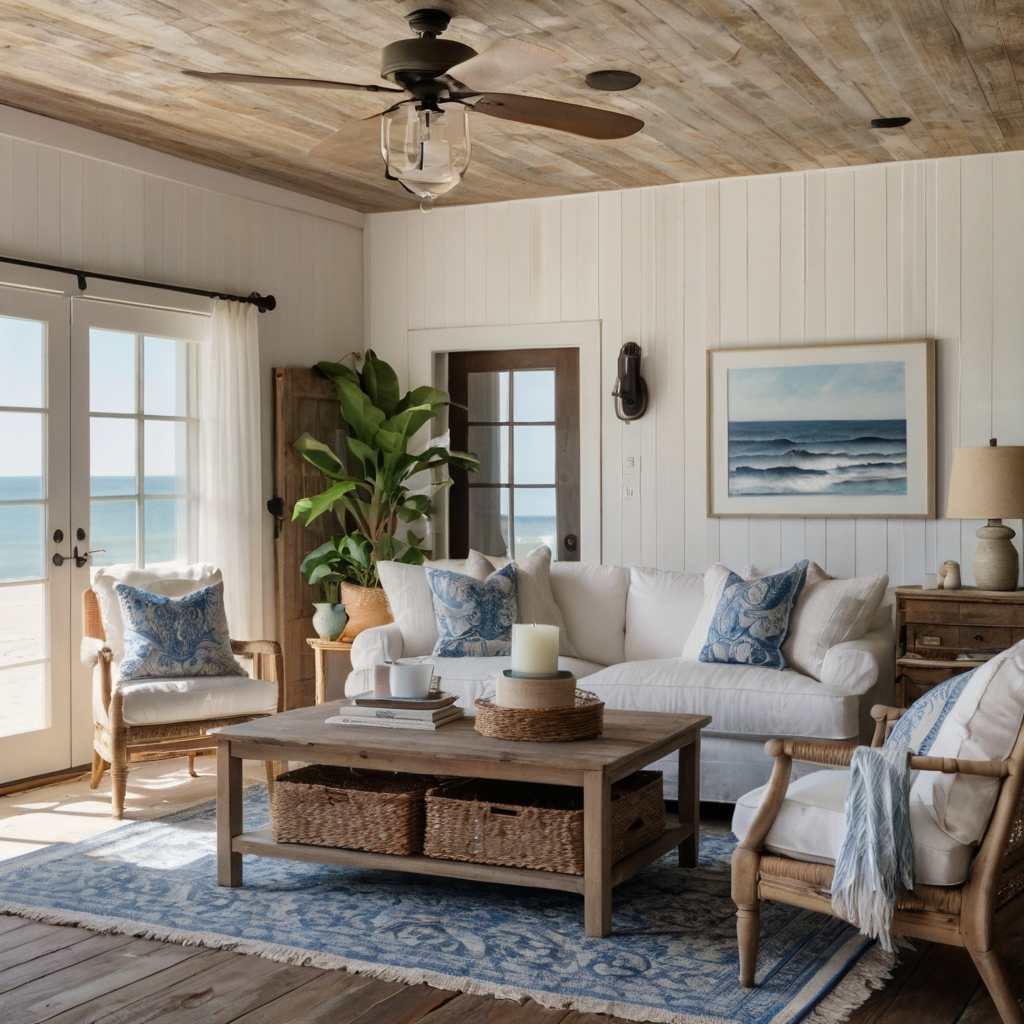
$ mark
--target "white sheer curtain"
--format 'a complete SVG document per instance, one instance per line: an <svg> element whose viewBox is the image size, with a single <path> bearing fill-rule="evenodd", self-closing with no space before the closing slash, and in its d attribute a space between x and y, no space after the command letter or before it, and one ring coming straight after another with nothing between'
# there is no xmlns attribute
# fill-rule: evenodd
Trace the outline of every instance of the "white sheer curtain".
<svg viewBox="0 0 1024 1024"><path fill-rule="evenodd" d="M216 564L223 572L226 610L233 639L258 639L264 637L262 546L263 508L262 491L260 381L257 311L253 304L214 300L210 343L202 346L199 377L200 445L199 457L200 487L198 543L200 560Z"/></svg>

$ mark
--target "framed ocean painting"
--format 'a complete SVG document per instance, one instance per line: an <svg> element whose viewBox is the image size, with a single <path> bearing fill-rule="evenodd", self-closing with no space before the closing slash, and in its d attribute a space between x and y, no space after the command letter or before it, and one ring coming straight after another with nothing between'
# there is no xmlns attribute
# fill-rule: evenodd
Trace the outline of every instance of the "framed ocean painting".
<svg viewBox="0 0 1024 1024"><path fill-rule="evenodd" d="M935 377L933 340L759 349L721 349L708 351L708 515L713 516L752 516L933 518L935 514Z"/></svg>

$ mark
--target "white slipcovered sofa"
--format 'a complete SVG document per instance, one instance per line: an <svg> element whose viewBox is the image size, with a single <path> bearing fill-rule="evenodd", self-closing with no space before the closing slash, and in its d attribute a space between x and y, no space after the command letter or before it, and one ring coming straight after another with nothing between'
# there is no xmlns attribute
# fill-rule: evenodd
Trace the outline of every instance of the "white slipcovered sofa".
<svg viewBox="0 0 1024 1024"><path fill-rule="evenodd" d="M570 562L551 563L550 584L570 640L580 658L560 658L560 668L574 672L584 688L597 694L610 708L710 715L713 723L701 735L701 799L730 803L767 781L773 762L764 752L765 740L777 737L869 742L874 725L869 712L874 703L892 704L894 686L894 642L891 605L883 603L863 636L828 649L818 680L790 669L781 671L754 666L684 660L680 655L705 600L704 574ZM346 692L350 696L373 687L374 666L403 657L419 657L434 662L443 690L454 693L470 715L477 697L493 694L494 675L510 666L510 658L434 658L422 635L411 645L397 622L364 631L355 638ZM679 763L672 757L656 765L666 775L666 793L674 795ZM462 562L446 562L443 567L459 569Z"/></svg>

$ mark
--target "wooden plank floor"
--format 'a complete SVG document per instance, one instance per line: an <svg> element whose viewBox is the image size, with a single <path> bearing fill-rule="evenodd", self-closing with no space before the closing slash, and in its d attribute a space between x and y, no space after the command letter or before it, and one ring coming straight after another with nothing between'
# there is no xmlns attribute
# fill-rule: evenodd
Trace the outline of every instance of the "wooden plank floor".
<svg viewBox="0 0 1024 1024"><path fill-rule="evenodd" d="M525 1004L376 980L355 974L280 964L253 956L114 935L100 935L79 928L44 925L9 916L0 916L0 1019L6 1024L146 1024L379 1024L627 1024L618 1018L543 1008L529 1000ZM956 948L924 945L906 956L895 978L855 1013L850 1024L998 1024L999 1018L966 953ZM1018 934L1007 946L1008 965L1024 996L1024 943Z"/></svg>

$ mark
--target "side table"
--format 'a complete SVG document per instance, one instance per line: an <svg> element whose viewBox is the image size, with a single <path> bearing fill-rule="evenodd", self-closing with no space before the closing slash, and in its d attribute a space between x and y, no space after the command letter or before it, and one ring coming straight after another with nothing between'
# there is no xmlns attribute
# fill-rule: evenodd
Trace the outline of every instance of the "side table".
<svg viewBox="0 0 1024 1024"><path fill-rule="evenodd" d="M896 617L897 642L896 659L896 706L907 707L937 684L982 664L990 657L1024 639L1024 590L999 592L967 587L956 590L925 590L917 586L902 586L895 589L897 606Z"/></svg>
<svg viewBox="0 0 1024 1024"><path fill-rule="evenodd" d="M353 644L349 641L332 641L314 637L306 640L307 644L313 649L315 660L315 702L318 706L326 701L326 686L327 682L326 665L326 657L329 652L334 652L344 655L349 673L351 669L351 659L350 654Z"/></svg>

